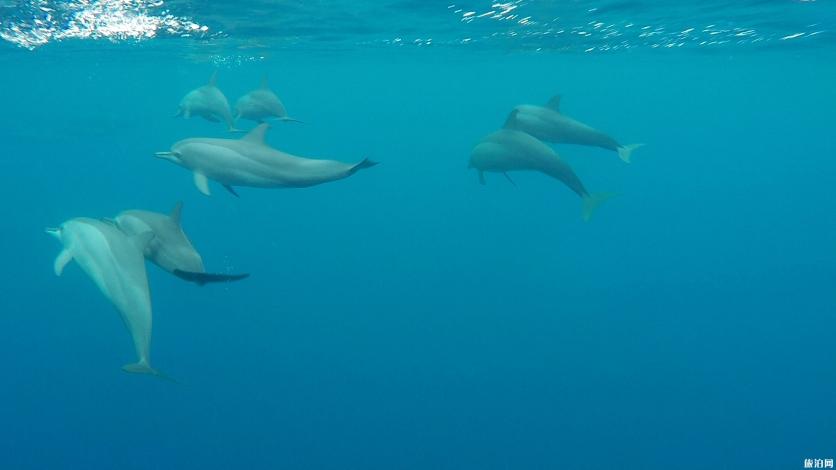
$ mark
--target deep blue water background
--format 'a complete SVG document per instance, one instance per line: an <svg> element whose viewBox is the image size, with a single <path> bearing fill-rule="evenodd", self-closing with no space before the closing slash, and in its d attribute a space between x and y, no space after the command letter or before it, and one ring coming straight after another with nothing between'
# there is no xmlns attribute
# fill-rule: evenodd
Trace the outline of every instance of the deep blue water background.
<svg viewBox="0 0 836 470"><path fill-rule="evenodd" d="M238 200L215 185L210 199L196 192L188 172L151 156L182 137L227 135L219 124L171 118L182 94L206 81L214 66L125 44L63 54L59 46L35 51L7 50L0 56L4 169L0 174L4 215L0 355L5 361L0 393L0 467L5 468L165 469L288 468L611 468L638 469L802 468L803 458L836 458L835 364L836 174L834 123L836 66L824 50L784 50L748 52L641 51L594 55L379 49L346 53L278 53L263 62L220 68L219 85L231 102L256 85L264 72L299 124L276 124L267 138L273 146L299 154L353 161L366 156L382 164L343 181L303 190L241 190ZM197 288L148 265L154 305L153 363L182 385L122 373L118 367L134 359L130 339L115 311L74 263L57 279L50 268L60 246L42 230L75 216L107 217L129 207L166 211L184 200L184 225L210 270L253 273L246 282ZM603 149L557 146L591 190L619 192L588 224L581 221L579 200L562 185L539 174L515 174L516 187L494 174L483 188L466 163L477 139L499 127L514 104L543 102L561 92L564 112L610 133L623 142L645 142L628 166Z"/></svg>

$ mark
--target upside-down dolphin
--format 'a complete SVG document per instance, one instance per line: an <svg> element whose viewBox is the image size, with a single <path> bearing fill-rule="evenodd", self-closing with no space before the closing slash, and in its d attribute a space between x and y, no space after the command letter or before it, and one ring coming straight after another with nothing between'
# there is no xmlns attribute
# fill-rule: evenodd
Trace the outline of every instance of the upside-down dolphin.
<svg viewBox="0 0 836 470"><path fill-rule="evenodd" d="M582 198L583 220L588 221L597 207L613 194L590 194L568 164L561 160L559 156L548 146L536 138L524 132L511 129L502 129L485 137L472 151L469 167L478 169L480 182L484 184L484 172L503 172L508 179L507 172L528 170L539 171L561 181L573 191Z"/></svg>
<svg viewBox="0 0 836 470"><path fill-rule="evenodd" d="M218 122L223 121L227 126L229 131L234 132L238 131L234 125L234 121L227 98L216 85L217 79L217 71L215 71L207 84L193 90L186 94L180 102L178 111L175 117L182 116L187 119L194 115L199 116L213 122Z"/></svg>
<svg viewBox="0 0 836 470"><path fill-rule="evenodd" d="M114 218L116 225L129 236L150 232L155 235L144 251L145 257L164 270L187 281L194 282L200 285L215 282L229 282L246 278L250 274L216 274L206 273L202 259L200 255L193 246L181 227L182 203L177 203L171 214L164 214L142 210L131 210L123 211Z"/></svg>
<svg viewBox="0 0 836 470"><path fill-rule="evenodd" d="M192 171L196 187L205 195L210 195L208 179L215 180L237 197L234 186L242 186L272 188L307 187L346 178L361 170L378 164L368 159L352 164L332 160L312 159L295 156L269 147L264 140L269 124L263 123L240 139L200 138L192 138L179 141L172 146L170 151L156 153L156 157L168 160Z"/></svg>
<svg viewBox="0 0 836 470"><path fill-rule="evenodd" d="M622 145L606 134L587 125L560 113L560 103L561 97L557 95L550 99L546 106L528 105L520 105L515 107L505 124L506 128L523 131L541 140L554 143L577 144L581 145L594 146L616 151L622 160L629 163L632 152L644 144L636 144Z"/></svg>
<svg viewBox="0 0 836 470"><path fill-rule="evenodd" d="M75 260L84 271L118 310L132 337L138 361L121 367L126 372L163 376L150 364L150 346L152 327L152 311L143 252L154 236L150 231L130 237L113 225L99 220L88 218L74 218L65 222L58 228L47 229L48 233L56 237L63 245L63 249L54 261L54 273L60 277L64 268L71 260Z"/></svg>
<svg viewBox="0 0 836 470"><path fill-rule="evenodd" d="M236 113L235 120L242 118L262 123L269 118L273 118L284 121L291 121L300 122L289 117L283 104L276 94L269 88L266 77L264 77L259 88L251 91L237 100L235 106Z"/></svg>

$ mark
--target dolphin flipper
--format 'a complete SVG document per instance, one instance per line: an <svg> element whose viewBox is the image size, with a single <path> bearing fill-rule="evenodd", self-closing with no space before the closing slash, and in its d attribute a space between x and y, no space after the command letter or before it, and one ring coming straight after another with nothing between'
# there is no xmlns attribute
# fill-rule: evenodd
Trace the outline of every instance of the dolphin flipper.
<svg viewBox="0 0 836 470"><path fill-rule="evenodd" d="M54 271L57 277L61 275L65 267L73 258L72 254L69 250L63 249L56 258L54 262Z"/></svg>
<svg viewBox="0 0 836 470"><path fill-rule="evenodd" d="M215 274L209 273L191 272L175 269L172 273L180 278L189 282L193 282L201 286L210 283L231 282L241 280L249 277L249 274Z"/></svg>
<svg viewBox="0 0 836 470"><path fill-rule="evenodd" d="M194 179L194 183L198 190L206 196L210 196L211 194L208 183L208 178L202 173L195 171L193 175Z"/></svg>

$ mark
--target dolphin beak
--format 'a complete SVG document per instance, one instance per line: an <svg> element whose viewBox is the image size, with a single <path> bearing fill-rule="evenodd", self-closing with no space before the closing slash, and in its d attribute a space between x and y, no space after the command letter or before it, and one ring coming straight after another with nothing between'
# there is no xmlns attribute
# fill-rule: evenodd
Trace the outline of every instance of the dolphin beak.
<svg viewBox="0 0 836 470"><path fill-rule="evenodd" d="M155 152L155 157L160 158L164 158L169 157L174 155L174 153L170 151L164 151L162 152Z"/></svg>
<svg viewBox="0 0 836 470"><path fill-rule="evenodd" d="M51 235L57 238L60 238L61 229L59 228L49 227L45 229L46 233Z"/></svg>

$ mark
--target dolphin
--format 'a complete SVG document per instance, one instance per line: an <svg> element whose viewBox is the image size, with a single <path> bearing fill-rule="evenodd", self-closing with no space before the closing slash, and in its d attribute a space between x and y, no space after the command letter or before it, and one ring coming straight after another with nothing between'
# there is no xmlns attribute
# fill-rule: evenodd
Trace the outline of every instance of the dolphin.
<svg viewBox="0 0 836 470"><path fill-rule="evenodd" d="M549 146L527 133L511 129L501 129L483 138L472 151L469 166L478 170L480 182L485 185L484 172L501 172L512 182L506 172L529 170L542 172L562 182L582 198L583 220L588 221L597 207L612 196L612 194L590 194L568 164L563 161Z"/></svg>
<svg viewBox="0 0 836 470"><path fill-rule="evenodd" d="M164 376L152 367L150 361L150 346L152 327L152 311L143 252L154 237L153 233L149 232L128 236L116 227L103 221L89 218L75 218L62 223L60 227L46 230L63 244L63 249L54 261L54 271L59 277L68 263L74 259L118 310L132 337L138 362L121 367L126 372Z"/></svg>
<svg viewBox="0 0 836 470"><path fill-rule="evenodd" d="M235 119L237 120L242 118L262 123L268 118L275 118L282 121L287 121L302 122L288 117L287 112L283 104L275 93L268 86L266 77L264 77L259 88L251 91L238 99L235 105L236 114Z"/></svg>
<svg viewBox="0 0 836 470"><path fill-rule="evenodd" d="M200 116L210 121L215 122L221 121L225 122L230 132L239 132L234 125L234 121L227 98L216 85L217 79L217 71L215 71L207 84L193 90L186 94L180 102L178 111L175 117L182 116L187 119L194 115Z"/></svg>
<svg viewBox="0 0 836 470"><path fill-rule="evenodd" d="M250 274L216 274L206 273L202 259L182 229L181 224L182 203L178 202L170 215L142 210L128 210L120 213L114 218L114 222L126 235L133 236L148 232L154 233L154 237L144 250L145 257L164 270L187 281L194 282L201 286L213 282L229 282L246 278Z"/></svg>
<svg viewBox="0 0 836 470"><path fill-rule="evenodd" d="M594 146L616 151L622 160L629 164L632 152L644 144L636 144L622 145L606 134L587 125L560 113L560 104L561 96L557 95L551 98L545 106L529 105L520 105L515 107L505 124L506 128L524 131L541 140L554 143L577 144L581 145Z"/></svg>
<svg viewBox="0 0 836 470"><path fill-rule="evenodd" d="M237 197L234 186L262 187L267 188L308 187L348 177L360 170L374 166L378 163L367 159L352 164L331 160L312 159L295 156L269 147L265 142L265 134L269 126L266 122L258 126L240 139L196 138L185 139L175 143L169 151L155 153L157 157L170 161L192 171L195 184L199 191L206 195L210 195L208 179L215 180Z"/></svg>

